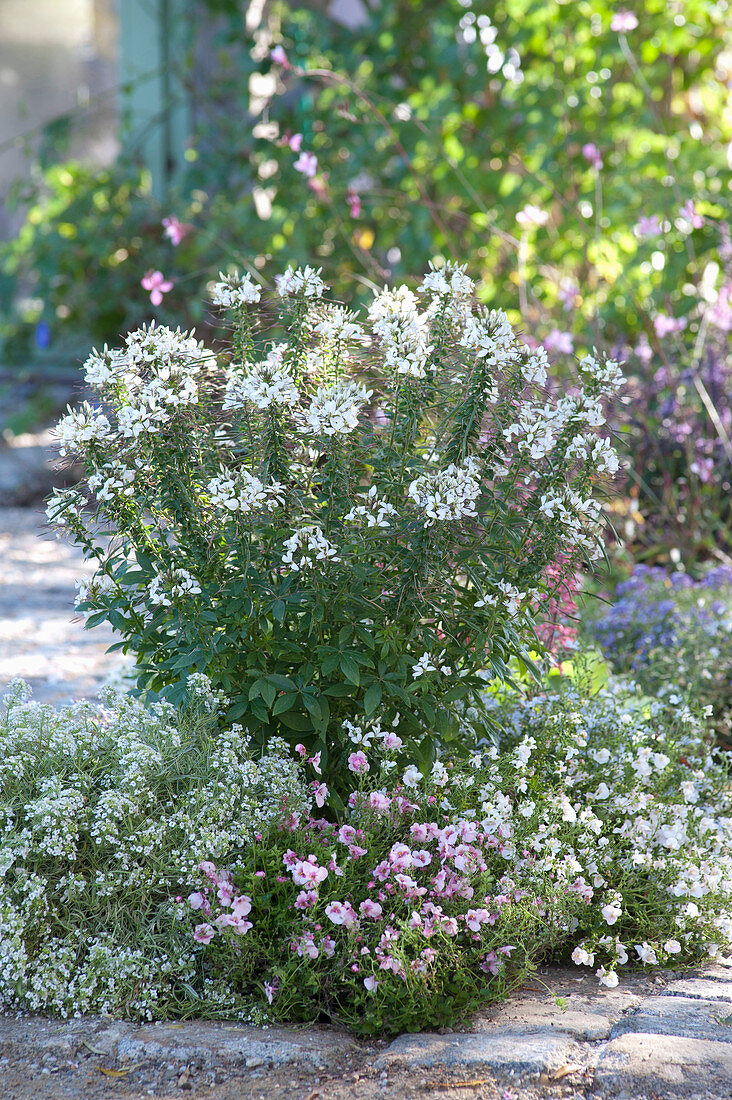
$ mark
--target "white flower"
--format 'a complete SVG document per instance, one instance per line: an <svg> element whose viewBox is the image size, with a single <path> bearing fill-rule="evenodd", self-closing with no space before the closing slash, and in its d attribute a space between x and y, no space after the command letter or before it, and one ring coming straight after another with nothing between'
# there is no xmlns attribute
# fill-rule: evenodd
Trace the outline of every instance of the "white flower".
<svg viewBox="0 0 732 1100"><path fill-rule="evenodd" d="M91 443L101 443L110 441L114 434L109 419L102 413L84 401L79 408L73 410L68 405L68 412L57 424L55 430L59 445L59 455L64 456L68 453L80 453Z"/></svg>
<svg viewBox="0 0 732 1100"><path fill-rule="evenodd" d="M679 941L675 939L668 939L663 945L664 952L671 954L676 954L681 953L682 947Z"/></svg>
<svg viewBox="0 0 732 1100"><path fill-rule="evenodd" d="M321 298L323 294L328 288L320 276L322 269L313 269L309 265L304 268L295 268L290 264L284 274L277 276L275 280L280 297L290 297L301 295L306 298Z"/></svg>
<svg viewBox="0 0 732 1100"><path fill-rule="evenodd" d="M337 553L336 547L327 540L320 529L312 524L296 530L293 534L284 544L286 553L282 556L282 563L295 572L308 567L312 567L317 561L326 561L337 562L341 560Z"/></svg>
<svg viewBox="0 0 732 1100"><path fill-rule="evenodd" d="M154 606L170 607L173 599L200 594L202 590L196 579L186 570L182 568L174 568L171 572L163 576L156 577L148 586L148 596L150 603Z"/></svg>
<svg viewBox="0 0 732 1100"><path fill-rule="evenodd" d="M635 945L635 950L641 962L645 965L658 965L658 960L652 945L645 942L643 944Z"/></svg>
<svg viewBox="0 0 732 1100"><path fill-rule="evenodd" d="M414 789L422 781L422 774L419 768L415 765L409 765L403 774L402 781L407 788Z"/></svg>
<svg viewBox="0 0 732 1100"><path fill-rule="evenodd" d="M313 326L313 332L321 336L328 342L355 340L362 343L366 337L363 327L355 321L358 315L339 306L332 306Z"/></svg>
<svg viewBox="0 0 732 1100"><path fill-rule="evenodd" d="M221 474L209 480L207 484L207 494L212 505L233 512L249 513L258 508L265 508L270 511L284 504L284 487L280 482L274 481L265 486L260 479L245 470L235 472L222 469Z"/></svg>
<svg viewBox="0 0 732 1100"><path fill-rule="evenodd" d="M429 653L425 652L412 667L412 673L413 679L416 679L427 672L436 671L437 666L432 663L432 659Z"/></svg>
<svg viewBox="0 0 732 1100"><path fill-rule="evenodd" d="M481 491L478 462L473 458L468 456L459 467L453 463L446 468L435 473L422 475L411 482L408 491L410 497L425 514L424 527L430 527L436 522L448 522L476 515L476 503Z"/></svg>
<svg viewBox="0 0 732 1100"><path fill-rule="evenodd" d="M617 974L614 970L609 970L603 966L595 972L601 984L609 988L616 988L619 983L619 978Z"/></svg>
<svg viewBox="0 0 732 1100"><path fill-rule="evenodd" d="M210 293L213 304L226 308L234 308L259 302L261 297L261 289L252 280L248 273L241 277L238 272L227 274L219 272L219 281L211 286Z"/></svg>
<svg viewBox="0 0 732 1100"><path fill-rule="evenodd" d="M318 387L309 407L304 413L304 422L300 431L309 431L316 435L332 436L336 434L348 434L358 427L359 415L364 404L371 396L372 391L353 382L347 381Z"/></svg>
<svg viewBox="0 0 732 1100"><path fill-rule="evenodd" d="M608 925L612 925L616 923L618 919L622 916L622 907L618 904L612 902L605 905L601 908L601 914Z"/></svg>
<svg viewBox="0 0 732 1100"><path fill-rule="evenodd" d="M594 965L595 956L593 952L588 952L583 948L578 946L572 953L571 957L574 963L578 965L586 965L590 966Z"/></svg>
<svg viewBox="0 0 732 1100"><path fill-rule="evenodd" d="M248 403L263 411L272 405L283 407L293 407L298 403L300 395L294 378L289 367L284 361L285 354L288 349L286 343L273 346L268 352L265 360L243 370L232 366L227 372L226 389L222 407L224 411L242 407Z"/></svg>

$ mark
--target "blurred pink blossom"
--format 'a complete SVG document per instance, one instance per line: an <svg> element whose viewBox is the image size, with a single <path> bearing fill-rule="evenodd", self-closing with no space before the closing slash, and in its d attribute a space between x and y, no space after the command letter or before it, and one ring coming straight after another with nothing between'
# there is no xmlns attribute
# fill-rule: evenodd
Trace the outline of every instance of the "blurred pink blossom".
<svg viewBox="0 0 732 1100"><path fill-rule="evenodd" d="M658 217L655 215L641 217L634 227L637 236L642 239L660 235L661 231L661 226Z"/></svg>
<svg viewBox="0 0 732 1100"><path fill-rule="evenodd" d="M543 342L545 349L549 351L554 351L561 354L571 354L573 351L573 338L570 332L559 330L555 328L551 330Z"/></svg>
<svg viewBox="0 0 732 1100"><path fill-rule="evenodd" d="M692 200L688 200L680 209L679 214L691 224L692 228L697 229L702 227L704 223L704 217L697 212L695 204Z"/></svg>
<svg viewBox="0 0 732 1100"><path fill-rule="evenodd" d="M611 30L617 33L626 33L635 29L639 26L637 17L633 12L626 10L622 10L617 12L612 16L610 26Z"/></svg>
<svg viewBox="0 0 732 1100"><path fill-rule="evenodd" d="M188 223L182 223L173 214L161 220L164 228L164 234L171 242L174 246L178 246L193 230L193 226Z"/></svg>
<svg viewBox="0 0 732 1100"><path fill-rule="evenodd" d="M657 336L661 339L671 334L679 332L685 328L687 323L685 318L673 318L664 313L660 313L654 319L654 326Z"/></svg>
<svg viewBox="0 0 732 1100"><path fill-rule="evenodd" d="M602 158L598 147L593 143L587 143L582 146L582 155L593 167L599 171L603 166Z"/></svg>
<svg viewBox="0 0 732 1100"><path fill-rule="evenodd" d="M141 281L142 288L150 293L150 301L155 306L159 306L163 300L163 295L171 290L174 286L174 282L166 279L159 270L151 271L146 272Z"/></svg>
<svg viewBox="0 0 732 1100"><path fill-rule="evenodd" d="M308 179L312 179L315 175L317 171L318 162L317 158L314 154L303 151L293 165L295 170L305 175Z"/></svg>
<svg viewBox="0 0 732 1100"><path fill-rule="evenodd" d="M716 302L709 308L708 315L709 321L718 328L723 331L728 332L732 330L732 283L725 283L720 289Z"/></svg>
<svg viewBox="0 0 732 1100"><path fill-rule="evenodd" d="M270 51L270 59L276 64L281 65L283 69L288 70L292 67L285 51L282 45L277 45Z"/></svg>
<svg viewBox="0 0 732 1100"><path fill-rule="evenodd" d="M527 204L516 216L516 221L523 229L540 227L546 224L549 218L548 212L533 204Z"/></svg>
<svg viewBox="0 0 732 1100"><path fill-rule="evenodd" d="M359 194L356 191L349 189L346 196L346 200L349 207L349 213L352 218L358 218L361 213L361 202Z"/></svg>

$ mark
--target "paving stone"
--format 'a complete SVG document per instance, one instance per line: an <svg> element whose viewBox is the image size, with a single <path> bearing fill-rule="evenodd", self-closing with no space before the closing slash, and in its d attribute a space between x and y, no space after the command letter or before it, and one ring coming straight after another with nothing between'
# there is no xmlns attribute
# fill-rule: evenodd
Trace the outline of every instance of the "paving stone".
<svg viewBox="0 0 732 1100"><path fill-rule="evenodd" d="M732 1002L732 981L711 980L705 977L697 978L680 979L669 984L664 990L664 995L679 996L709 1000L715 1000L725 1002Z"/></svg>
<svg viewBox="0 0 732 1100"><path fill-rule="evenodd" d="M260 1028L191 1021L184 1024L158 1024L140 1027L123 1037L117 1045L118 1057L136 1062L143 1059L210 1064L235 1064L247 1066L297 1064L323 1067L363 1049L346 1033L327 1029L294 1030L276 1027Z"/></svg>
<svg viewBox="0 0 732 1100"><path fill-rule="evenodd" d="M642 1002L639 995L622 994L609 991L564 993L559 1004L554 998L525 994L513 995L509 1001L476 1020L474 1030L483 1031L490 1030L496 1026L529 1032L550 1029L568 1034L579 1040L595 1041L609 1038L614 1024Z"/></svg>
<svg viewBox="0 0 732 1100"><path fill-rule="evenodd" d="M618 1022L612 1029L612 1038L628 1033L640 1033L693 1038L732 1044L732 1027L719 1022L730 1013L723 1002L678 996L656 996L645 999L638 1010Z"/></svg>
<svg viewBox="0 0 732 1100"><path fill-rule="evenodd" d="M441 1035L431 1033L411 1034L399 1036L375 1062L375 1069L448 1066L463 1065L468 1066L480 1064L500 1072L512 1072L535 1075L556 1070L562 1065L577 1061L580 1053L577 1046L567 1034L553 1032L549 1030L528 1032L523 1030L503 1028L487 1033L476 1033Z"/></svg>
<svg viewBox="0 0 732 1100"><path fill-rule="evenodd" d="M595 1072L595 1087L616 1097L618 1088L635 1095L634 1090L647 1090L655 1095L680 1091L722 1097L730 1097L732 1077L732 1045L728 1043L653 1034L624 1034L606 1044L600 1053Z"/></svg>
<svg viewBox="0 0 732 1100"><path fill-rule="evenodd" d="M105 1020L99 1017L88 1017L64 1021L32 1016L19 1017L0 1015L0 1055L29 1056L55 1055L59 1057L73 1057L76 1052L83 1048L87 1050L91 1047L113 1055L120 1040L133 1030L134 1024L118 1021Z"/></svg>

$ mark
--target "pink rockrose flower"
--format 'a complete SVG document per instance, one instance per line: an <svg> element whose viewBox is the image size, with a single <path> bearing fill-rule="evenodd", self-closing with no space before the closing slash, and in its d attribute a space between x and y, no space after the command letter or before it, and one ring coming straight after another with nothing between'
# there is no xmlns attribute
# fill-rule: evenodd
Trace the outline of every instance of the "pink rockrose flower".
<svg viewBox="0 0 732 1100"><path fill-rule="evenodd" d="M397 751L401 748L403 743L401 738L396 734L392 732L387 732L383 738L383 745L386 750Z"/></svg>
<svg viewBox="0 0 732 1100"><path fill-rule="evenodd" d="M346 199L349 209L350 216L354 219L359 217L361 213L361 200L359 194L352 189L349 189L346 195Z"/></svg>
<svg viewBox="0 0 732 1100"><path fill-rule="evenodd" d="M217 871L214 863L210 861L202 861L199 865L199 871L217 885L219 880Z"/></svg>
<svg viewBox="0 0 732 1100"><path fill-rule="evenodd" d="M582 155L589 164L598 171L603 167L603 161L599 150L595 143L585 143L582 147Z"/></svg>
<svg viewBox="0 0 732 1100"><path fill-rule="evenodd" d="M348 825L344 825L339 828L337 836L339 841L344 844L350 844L354 842L357 836L356 829L352 826Z"/></svg>
<svg viewBox="0 0 732 1100"><path fill-rule="evenodd" d="M370 899L367 899L360 903L359 910L362 916L375 920L381 919L383 910L381 905L377 902L375 902Z"/></svg>
<svg viewBox="0 0 732 1100"><path fill-rule="evenodd" d="M188 897L188 903L193 910L204 910L209 908L206 896L200 891L192 892Z"/></svg>
<svg viewBox="0 0 732 1100"><path fill-rule="evenodd" d="M626 33L635 29L638 27L638 18L633 12L626 10L622 10L613 14L610 24L610 29L617 33Z"/></svg>
<svg viewBox="0 0 732 1100"><path fill-rule="evenodd" d="M163 295L173 289L174 283L172 280L166 280L163 274L159 270L151 271L146 272L141 281L142 288L149 292L151 303L155 306L159 306L163 300Z"/></svg>
<svg viewBox="0 0 732 1100"><path fill-rule="evenodd" d="M371 769L367 758L363 751L359 750L359 752L351 753L348 758L348 766L351 771L356 774L365 774Z"/></svg>
<svg viewBox="0 0 732 1100"><path fill-rule="evenodd" d="M322 751L318 751L313 757L308 758L306 762L312 765L313 769L318 775L322 775L321 765L320 767Z"/></svg>
<svg viewBox="0 0 732 1100"><path fill-rule="evenodd" d="M297 896L294 904L296 909L301 910L305 910L313 907L317 900L317 890L302 890Z"/></svg>
<svg viewBox="0 0 732 1100"><path fill-rule="evenodd" d="M329 789L325 783L318 784L314 784L313 794L315 799L316 804L319 808L323 807L329 794Z"/></svg>
<svg viewBox="0 0 732 1100"><path fill-rule="evenodd" d="M231 906L232 913L235 918L242 918L248 916L251 911L252 906L252 902L251 898L245 895L234 897Z"/></svg>
<svg viewBox="0 0 732 1100"><path fill-rule="evenodd" d="M368 975L364 980L364 987L370 992L375 992L378 987L379 983L373 975Z"/></svg>
<svg viewBox="0 0 732 1100"><path fill-rule="evenodd" d="M307 749L302 743L298 743L295 747L295 751L302 757L305 757L307 754Z"/></svg>
<svg viewBox="0 0 732 1100"><path fill-rule="evenodd" d="M162 225L164 229L164 234L171 242L174 246L178 246L193 230L193 226L188 223L181 223L176 216L172 215L162 219Z"/></svg>
<svg viewBox="0 0 732 1100"><path fill-rule="evenodd" d="M352 928L357 921L357 915L348 901L343 903L335 901L328 904L325 909L326 914L333 923L348 928Z"/></svg>
<svg viewBox="0 0 732 1100"><path fill-rule="evenodd" d="M316 155L309 152L303 151L293 165L294 169L310 179L314 178L316 174L318 165L318 160Z"/></svg>
<svg viewBox="0 0 732 1100"><path fill-rule="evenodd" d="M194 929L193 938L199 943L208 945L215 935L215 929L211 924L205 923L201 923Z"/></svg>
<svg viewBox="0 0 732 1100"><path fill-rule="evenodd" d="M268 981L264 983L264 990L267 1001L271 1005L276 996L279 984L279 980L275 978L270 982Z"/></svg>
<svg viewBox="0 0 732 1100"><path fill-rule="evenodd" d="M327 869L319 866L314 855L310 855L306 861L300 861L293 866L292 871L293 882L297 885L313 887L317 888L318 885L327 878L328 873Z"/></svg>

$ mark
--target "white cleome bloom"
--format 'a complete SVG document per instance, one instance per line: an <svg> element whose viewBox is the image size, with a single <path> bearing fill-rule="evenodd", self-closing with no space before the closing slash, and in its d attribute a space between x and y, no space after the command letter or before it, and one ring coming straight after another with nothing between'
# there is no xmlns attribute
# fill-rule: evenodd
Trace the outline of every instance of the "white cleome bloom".
<svg viewBox="0 0 732 1100"><path fill-rule="evenodd" d="M227 471L222 469L220 474L209 480L206 487L208 498L214 507L232 512L239 512L246 514L258 508L265 508L270 511L284 504L284 485L275 481L265 486L261 480L247 471Z"/></svg>
<svg viewBox="0 0 732 1100"><path fill-rule="evenodd" d="M259 302L261 298L261 288L254 283L248 273L241 277L238 272L227 274L219 272L219 281L211 286L210 293L213 304L226 308L234 308Z"/></svg>
<svg viewBox="0 0 732 1100"><path fill-rule="evenodd" d="M429 653L425 652L412 667L412 674L414 680L428 672L436 671L437 667L432 661L432 659Z"/></svg>
<svg viewBox="0 0 732 1100"><path fill-rule="evenodd" d="M282 563L294 572L305 568L314 566L316 562L321 561L337 562L341 560L337 553L336 547L327 540L320 529L312 524L299 529L284 543L285 553L282 557Z"/></svg>
<svg viewBox="0 0 732 1100"><path fill-rule="evenodd" d="M445 469L432 474L421 475L409 484L408 495L425 514L424 527L430 527L436 522L446 522L476 515L476 502L481 491L478 462L473 458L468 456L459 467L452 463Z"/></svg>
<svg viewBox="0 0 732 1100"><path fill-rule="evenodd" d="M85 619L91 615L97 602L100 597L113 593L117 587L115 580L107 574L98 572L89 578L82 578L76 582L76 593L73 606L78 610L83 602L91 605L89 609L84 609L82 613Z"/></svg>
<svg viewBox="0 0 732 1100"><path fill-rule="evenodd" d="M376 294L369 307L369 316L374 334L378 337L384 350L385 365L397 373L420 379L426 376L429 357L433 349L428 343L429 332L428 317L419 311L416 297L405 285L395 289L385 288Z"/></svg>
<svg viewBox="0 0 732 1100"><path fill-rule="evenodd" d="M197 595L201 593L201 589L196 579L186 570L182 568L176 568L164 576L158 576L148 586L149 601L152 605L170 607L173 599Z"/></svg>
<svg viewBox="0 0 732 1100"><path fill-rule="evenodd" d="M366 334L363 328L357 321L357 314L337 305L328 309L320 319L313 325L313 332L328 342L355 340L362 343L365 339Z"/></svg>
<svg viewBox="0 0 732 1100"><path fill-rule="evenodd" d="M69 526L69 518L79 518L88 502L88 498L75 489L59 489L49 498L46 508L46 516L50 524L57 527Z"/></svg>
<svg viewBox="0 0 732 1100"><path fill-rule="evenodd" d="M343 517L346 522L358 522L362 520L366 528L388 528L392 526L390 517L397 517L398 513L396 508L388 502L383 502L378 499L376 486L371 486L368 491L365 504L356 505Z"/></svg>
<svg viewBox="0 0 732 1100"><path fill-rule="evenodd" d="M89 444L107 442L113 438L114 434L109 419L102 413L91 406L87 401L78 408L73 410L69 405L67 414L56 425L55 432L59 445L59 454L63 456L69 453L80 453L86 449Z"/></svg>
<svg viewBox="0 0 732 1100"><path fill-rule="evenodd" d="M360 411L373 392L353 382L347 381L318 387L309 407L304 413L304 421L299 430L317 435L332 436L338 434L348 434L357 428Z"/></svg>
<svg viewBox="0 0 732 1100"><path fill-rule="evenodd" d="M284 273L276 277L276 283L278 291L281 297L292 297L300 295L306 298L321 298L323 294L328 288L320 276L322 269L313 269L309 265L304 268L295 268L290 264Z"/></svg>
<svg viewBox="0 0 732 1100"><path fill-rule="evenodd" d="M265 360L244 370L232 367L227 370L225 395L222 407L224 411L243 407L248 404L263 411L272 405L283 407L293 407L299 402L299 392L294 378L284 360L287 344L277 344L270 349Z"/></svg>

